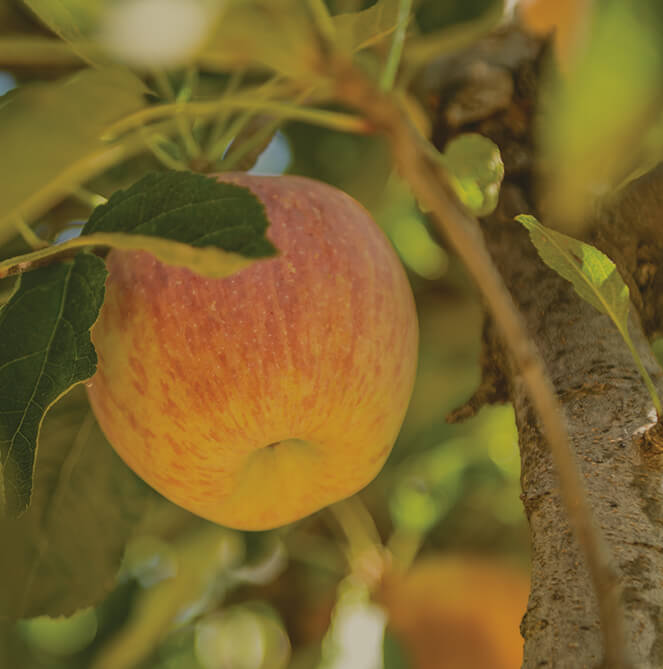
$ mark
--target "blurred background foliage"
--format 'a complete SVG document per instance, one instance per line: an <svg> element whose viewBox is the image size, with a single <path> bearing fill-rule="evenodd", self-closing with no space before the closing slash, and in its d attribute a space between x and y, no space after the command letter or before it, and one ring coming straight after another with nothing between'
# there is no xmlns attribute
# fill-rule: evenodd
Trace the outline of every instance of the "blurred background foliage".
<svg viewBox="0 0 663 669"><path fill-rule="evenodd" d="M265 3L205 0L0 0L0 111L0 139L11 125L15 157L0 153L0 186L4 207L22 189L42 197L24 208L25 225L0 224L0 260L29 250L40 240L58 242L77 234L94 205L151 169L182 168L191 144L213 146L215 155L190 160L183 166L203 170L250 167L255 173L300 173L339 186L364 204L389 236L407 268L417 303L421 333L419 370L410 409L390 459L376 480L357 496L283 529L248 534L212 525L177 508L135 480L91 423L84 398L72 392L50 413L40 446L36 506L20 521L0 521L0 616L21 609L21 621L0 623L0 666L27 669L328 669L515 668L522 650L518 624L526 605L529 557L526 523L519 498L519 459L512 407L490 406L462 424L447 424L446 415L466 401L478 385L483 312L476 293L455 258L430 234L425 215L391 165L388 148L382 138L239 111L222 111L198 121L161 126L124 156L62 191L44 185L65 166L94 154L105 119L98 106L111 116L169 100L205 101L247 86L262 85L288 99L288 77L310 77L311 29L290 0L277 0L264 15ZM405 93L429 61L452 56L514 11L521 11L530 30L546 36L556 29L539 129L543 158L541 201L553 220L577 230L599 193L610 192L661 158L661 10L656 0L585 2L536 0L519 6L494 0L422 0L413 3L414 17L404 51L399 91L422 134L430 133L430 99ZM339 34L365 70L377 71L387 55L397 1L325 0ZM118 57L139 68L146 90L135 80L108 107L108 89L60 83L87 63L103 64ZM484 196L498 182L496 161L477 167L468 145L453 154L459 180L472 173L464 192L490 208ZM25 111L17 118L3 116L5 101L25 92ZM92 455L74 468L65 441ZM145 16L158 16L161 32L145 30ZM0 305L11 292L12 280L0 281ZM117 576L107 555L124 554ZM67 616L32 615L55 608ZM278 77L271 80L264 70L269 60ZM249 38L238 28L251 20ZM361 11L352 21L339 15ZM162 35L152 44L145 33Z"/></svg>

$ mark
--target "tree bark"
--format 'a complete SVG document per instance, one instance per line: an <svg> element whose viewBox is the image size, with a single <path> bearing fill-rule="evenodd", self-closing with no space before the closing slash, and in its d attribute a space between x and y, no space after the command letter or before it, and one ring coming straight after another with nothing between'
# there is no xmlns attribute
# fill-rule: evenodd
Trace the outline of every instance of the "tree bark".
<svg viewBox="0 0 663 669"><path fill-rule="evenodd" d="M661 491L661 460L641 434L652 420L653 405L625 344L610 319L579 298L571 286L540 261L524 229L505 216L505 207L486 227L486 236L492 253L527 322L532 337L542 353L565 412L578 463L586 483L595 518L615 558L623 591L627 636L633 666L642 669L663 667L663 495ZM583 561L567 522L549 452L516 370L507 362L505 370L510 381L510 392L516 415L521 455L522 497L530 527L532 554L532 590L522 630L525 640L524 667L599 667L603 656L596 603ZM662 374L635 318L630 327L638 351L659 389L663 391Z"/></svg>
<svg viewBox="0 0 663 669"><path fill-rule="evenodd" d="M532 212L535 156L532 147L531 121L535 104L537 50L516 31L515 36L492 38L480 48L436 69L440 101L436 137L439 148L454 133L474 129L491 137L501 148L507 171L499 208L483 225L487 244L527 323L529 331L542 354L564 410L578 466L584 478L597 523L611 550L620 579L629 653L634 669L663 668L663 442L660 425L643 435L655 419L653 405L626 346L610 319L579 298L570 285L541 262L523 227L513 221L515 214ZM529 523L532 551L532 590L521 630L525 639L524 668L592 668L601 666L603 656L596 601L583 559L568 523L548 448L516 368L503 353L504 349L488 327L488 374L494 386L495 367L508 378L509 398L515 408L521 454L522 497ZM657 329L659 315L650 307L663 257L657 238L653 242L634 222L646 207L648 219L653 220L659 191L649 177L627 191L627 198L604 209L603 225L594 236L618 264L632 290L636 306L630 327L634 342L660 393L663 389L663 376L642 329L640 312L650 332ZM486 73L485 67L510 71L514 82L511 102L505 105L502 86L484 118L472 107L471 122L451 127L464 98L473 100L473 72ZM459 72L469 80L458 82ZM639 275L644 261L647 271Z"/></svg>

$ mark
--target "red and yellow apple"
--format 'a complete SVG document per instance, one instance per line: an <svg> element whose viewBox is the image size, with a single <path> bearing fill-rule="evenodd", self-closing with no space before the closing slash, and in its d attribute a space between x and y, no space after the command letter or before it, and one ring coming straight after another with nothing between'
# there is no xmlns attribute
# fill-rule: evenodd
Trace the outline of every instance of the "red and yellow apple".
<svg viewBox="0 0 663 669"><path fill-rule="evenodd" d="M402 646L413 669L513 669L521 666L523 657L523 641L519 631L520 622L525 612L529 590L529 579L526 572L482 557L455 555L434 555L417 562L405 576L390 575L376 597L387 610L389 629Z"/></svg>
<svg viewBox="0 0 663 669"><path fill-rule="evenodd" d="M89 398L99 423L115 450L138 475L170 500L207 519L240 529L265 529L292 522L361 489L379 472L397 436L411 395L416 366L418 330L413 296L401 263L381 230L359 204L337 189L309 179L291 176L261 177L234 172L217 178L249 188L264 204L270 223L267 235L281 253L223 279L207 279L187 269L164 265L147 252L110 251L105 302L91 336L99 357L98 370L88 385Z"/></svg>

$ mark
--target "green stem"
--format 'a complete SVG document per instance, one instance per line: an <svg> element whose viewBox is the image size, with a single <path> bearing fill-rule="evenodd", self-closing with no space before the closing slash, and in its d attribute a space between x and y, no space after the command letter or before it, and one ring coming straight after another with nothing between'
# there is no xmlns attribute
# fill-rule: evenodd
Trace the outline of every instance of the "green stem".
<svg viewBox="0 0 663 669"><path fill-rule="evenodd" d="M89 206L93 209L107 202L107 198L97 193L91 191L81 186L79 186L72 189L72 195L84 204Z"/></svg>
<svg viewBox="0 0 663 669"><path fill-rule="evenodd" d="M207 140L207 149L205 154L210 160L212 148L216 146L219 139L224 133L231 110L224 110L215 119L213 128ZM234 71L231 76L225 89L222 95L224 97L230 97L235 94L241 83L244 74L243 71Z"/></svg>
<svg viewBox="0 0 663 669"><path fill-rule="evenodd" d="M392 556L394 567L397 571L403 573L407 571L414 561L421 547L423 539L423 534L396 528L390 537L387 544L387 548Z"/></svg>
<svg viewBox="0 0 663 669"><path fill-rule="evenodd" d="M308 0L308 4L318 29L321 35L327 42L332 43L335 41L336 29L327 7L322 0Z"/></svg>
<svg viewBox="0 0 663 669"><path fill-rule="evenodd" d="M166 167L178 171L184 171L188 169L187 165L168 154L160 145L158 136L152 135L148 135L144 131L144 139L146 144L155 157Z"/></svg>
<svg viewBox="0 0 663 669"><path fill-rule="evenodd" d="M412 0L400 0L397 22L397 26L392 41L391 46L385 66L379 84L382 91L388 91L393 87L401 58L412 4Z"/></svg>
<svg viewBox="0 0 663 669"><path fill-rule="evenodd" d="M159 92L163 99L172 101L176 104L181 104L189 100L193 92L193 84L191 70L195 73L194 68L190 68L187 72L187 79L181 89L176 93L168 77L162 70L158 69L153 72L153 76ZM191 158L197 158L201 153L201 149L193 136L190 123L180 115L176 115L175 120L186 154ZM162 156L158 156L163 163Z"/></svg>
<svg viewBox="0 0 663 669"><path fill-rule="evenodd" d="M641 358L632 341L629 333L625 332L620 328L619 329L623 338L629 349L638 370L642 378L649 393L657 413L657 417L661 417L662 413L661 401L656 388L651 378L643 365Z"/></svg>
<svg viewBox="0 0 663 669"><path fill-rule="evenodd" d="M218 161L224 154L233 139L248 123L252 119L254 115L251 110L247 110L236 118L230 125L222 136L217 139L213 146L208 150L207 155L208 159L212 162Z"/></svg>
<svg viewBox="0 0 663 669"><path fill-rule="evenodd" d="M165 100L174 100L175 96L175 92L170 81L170 80L164 71L160 69L155 69L152 73L159 95Z"/></svg>
<svg viewBox="0 0 663 669"><path fill-rule="evenodd" d="M236 167L239 162L252 151L262 146L264 147L267 141L277 130L281 122L276 121L266 125L239 146L236 151L231 151L229 155L219 164L219 169L223 171L228 171Z"/></svg>
<svg viewBox="0 0 663 669"><path fill-rule="evenodd" d="M192 125L190 120L178 115L176 119L178 127L186 152L190 158L197 158L202 154L202 150L195 138L192 131ZM178 92L175 101L180 104L188 102L193 98L197 77L197 70L191 66L187 70L184 83Z"/></svg>
<svg viewBox="0 0 663 669"><path fill-rule="evenodd" d="M18 217L15 221L15 225L23 239L34 251L49 246L48 242L47 242L36 235L34 231L30 228L22 218Z"/></svg>
<svg viewBox="0 0 663 669"><path fill-rule="evenodd" d="M154 106L132 113L108 127L101 137L106 140L112 140L131 130L153 121L165 118L175 118L179 115L193 118L211 116L224 109L249 110L256 112L267 112L279 118L304 121L345 132L366 133L372 130L371 125L359 116L313 108L307 108L288 103L269 101L248 96L229 100L222 99L211 102L194 102L183 104L174 103Z"/></svg>

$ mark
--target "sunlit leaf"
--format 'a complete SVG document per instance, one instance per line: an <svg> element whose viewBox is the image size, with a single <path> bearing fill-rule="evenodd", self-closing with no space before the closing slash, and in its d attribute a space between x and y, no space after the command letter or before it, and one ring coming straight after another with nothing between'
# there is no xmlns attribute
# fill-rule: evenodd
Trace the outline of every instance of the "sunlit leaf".
<svg viewBox="0 0 663 669"><path fill-rule="evenodd" d="M398 19L400 0L379 0L370 7L361 11L338 14L332 18L338 43L345 49L351 52L355 52L373 45L387 37L396 29Z"/></svg>
<svg viewBox="0 0 663 669"><path fill-rule="evenodd" d="M0 619L15 619L21 617L71 615L74 611L99 601L113 585L126 542L143 512L147 488L121 461L103 437L92 416L83 388L79 386L56 404L47 415L42 429L33 497L30 509L18 520L0 519L2 546L0 553Z"/></svg>
<svg viewBox="0 0 663 669"><path fill-rule="evenodd" d="M615 264L604 254L595 247L543 226L533 216L521 215L516 219L528 229L532 240L544 262L561 276L572 283L576 292L599 311L608 315L621 331L627 331L630 306L629 290L618 271Z"/></svg>
<svg viewBox="0 0 663 669"><path fill-rule="evenodd" d="M461 200L476 216L485 216L493 212L497 205L501 183L504 175L504 167L498 147L486 137L473 133L467 133L454 138L447 144L441 157L443 163L454 178L453 184Z"/></svg>
<svg viewBox="0 0 663 669"><path fill-rule="evenodd" d="M18 216L29 222L53 205L79 183L104 170L112 158L101 160L111 146L99 138L110 123L144 106L145 87L140 80L128 71L110 68L95 70L84 70L67 79L46 83L24 85L0 98L0 145L3 151L0 166L0 240L13 230L13 220Z"/></svg>
<svg viewBox="0 0 663 669"><path fill-rule="evenodd" d="M96 28L104 4L103 0L22 0L44 24L57 35L68 43L74 52L90 64L107 64L108 60L89 38L90 33Z"/></svg>
<svg viewBox="0 0 663 669"><path fill-rule="evenodd" d="M543 226L532 216L522 215L515 218L529 230L530 237L543 261L556 272L572 284L577 294L599 311L608 315L619 331L629 349L659 414L661 410L661 404L656 390L631 339L628 327L630 304L629 290L613 262L604 254L595 247Z"/></svg>
<svg viewBox="0 0 663 669"><path fill-rule="evenodd" d="M224 71L229 69L255 67L272 70L297 79L301 82L318 78L320 55L318 41L306 5L298 0L229 0L217 28L198 57L198 62L206 68Z"/></svg>
<svg viewBox="0 0 663 669"><path fill-rule="evenodd" d="M71 261L45 267L23 275L15 292L0 312L0 454L5 497L0 502L9 515L18 515L27 508L31 495L34 462L41 423L51 404L74 385L89 378L96 370L96 355L88 333L96 319L103 300L106 271L103 261L94 255L83 253Z"/></svg>

